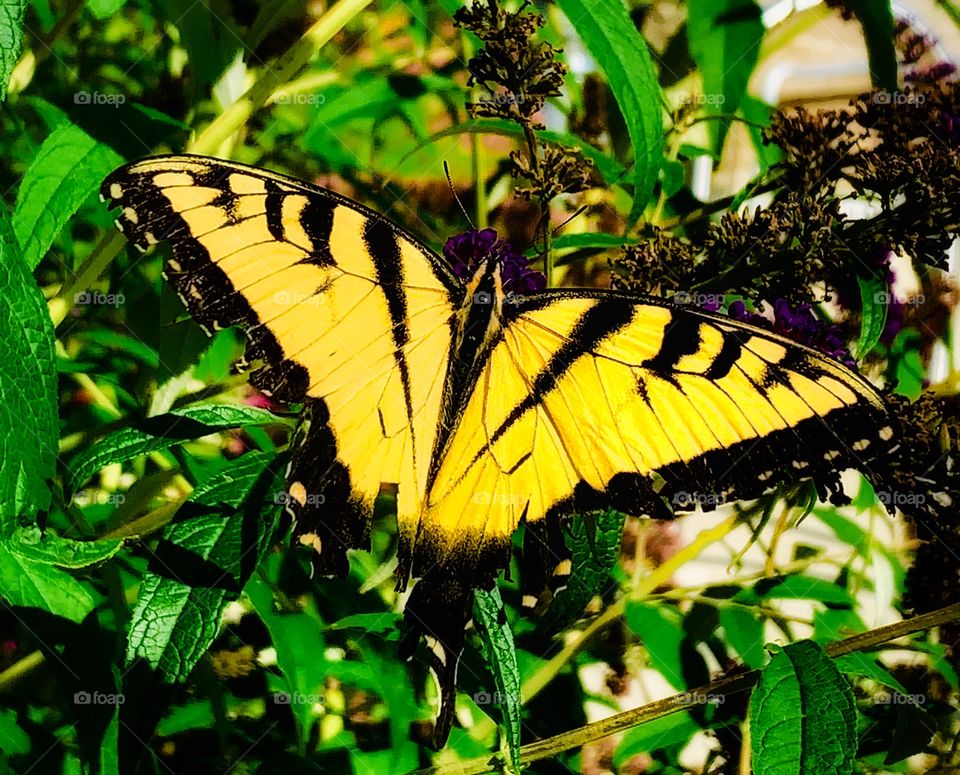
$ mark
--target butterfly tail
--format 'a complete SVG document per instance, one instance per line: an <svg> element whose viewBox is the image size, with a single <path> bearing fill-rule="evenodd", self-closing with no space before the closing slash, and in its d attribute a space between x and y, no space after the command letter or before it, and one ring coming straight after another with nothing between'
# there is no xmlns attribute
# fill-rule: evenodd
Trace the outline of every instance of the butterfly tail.
<svg viewBox="0 0 960 775"><path fill-rule="evenodd" d="M465 642L465 634L471 617L474 595L472 587L450 568L435 565L415 585L405 607L404 619L407 630L401 646L401 657L409 659L422 636L430 652L430 668L438 683L440 703L433 734L433 745L439 749L444 745L449 735L454 717L458 666Z"/></svg>

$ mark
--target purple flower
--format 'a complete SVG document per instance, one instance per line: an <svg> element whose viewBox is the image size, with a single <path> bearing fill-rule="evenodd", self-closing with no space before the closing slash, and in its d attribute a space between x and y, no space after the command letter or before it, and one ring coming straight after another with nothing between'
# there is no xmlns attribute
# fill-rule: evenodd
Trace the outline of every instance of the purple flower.
<svg viewBox="0 0 960 775"><path fill-rule="evenodd" d="M957 70L956 66L951 62L938 62L927 67L914 69L905 73L904 80L909 83L936 83L953 75Z"/></svg>
<svg viewBox="0 0 960 775"><path fill-rule="evenodd" d="M952 145L960 145L960 117L957 113L944 110L940 110L940 119L942 124L944 139Z"/></svg>
<svg viewBox="0 0 960 775"><path fill-rule="evenodd" d="M782 335L807 345L824 353L852 368L856 365L845 344L841 330L838 326L824 322L816 316L810 303L802 303L794 309L785 299L777 299L774 303L774 318L773 329Z"/></svg>
<svg viewBox="0 0 960 775"><path fill-rule="evenodd" d="M768 329L820 351L851 367L855 367L855 363L846 346L839 327L822 321L815 315L811 304L805 302L794 309L784 298L776 299L773 306L773 321L763 315L748 311L743 301L734 301L727 307L727 315L736 320Z"/></svg>
<svg viewBox="0 0 960 775"><path fill-rule="evenodd" d="M466 281L471 277L481 262L488 258L495 258L500 264L504 292L525 295L545 289L546 279L543 274L529 267L528 259L520 253L508 242L499 239L496 231L490 227L480 230L472 229L449 238L443 247L443 253L449 262L453 272L459 279Z"/></svg>

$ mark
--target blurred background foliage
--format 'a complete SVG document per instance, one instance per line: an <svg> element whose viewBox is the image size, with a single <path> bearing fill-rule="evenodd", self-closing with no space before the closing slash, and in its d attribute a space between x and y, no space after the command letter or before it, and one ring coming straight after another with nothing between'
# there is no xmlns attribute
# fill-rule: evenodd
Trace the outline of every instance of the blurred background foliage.
<svg viewBox="0 0 960 775"><path fill-rule="evenodd" d="M756 772L956 772L956 630L931 628L885 649L828 659L804 639L822 645L956 601L958 530L942 509L911 488L918 476L951 493L956 424L951 245L957 222L960 120L946 43L887 3L757 4L750 0L563 0L498 6L479 1L471 17L456 0L384 2L36 0L0 10L0 69L8 89L0 117L4 203L0 244L6 283L2 327L4 436L0 593L0 763L11 772L190 773L481 771L491 755L516 765L519 744L548 739L530 772L725 773ZM589 515L569 528L576 572L540 621L520 618L516 568L477 609L480 636L471 638L461 666L457 724L444 751L428 747L436 696L421 653L407 664L396 657L400 602L393 588L395 533L390 495L379 499L373 547L353 555L346 580L311 580L304 555L285 546L281 521L283 452L295 415L250 389L233 367L243 350L238 331L205 337L160 278L164 248L143 256L124 245L96 194L101 178L125 160L186 149L285 172L356 198L403 225L439 251L459 231L490 226L560 285L619 285L754 319L851 362L898 394L914 464L886 494L849 475L850 506L819 503L810 486L798 485L752 506L715 512L698 494L674 507L687 515L665 524L612 513ZM843 683L794 672L806 705L759 685L774 711L749 710L745 693L695 694L710 679L791 661ZM612 735L549 744L551 736L685 690L691 707ZM778 714L797 723L797 734L765 749L758 740ZM800 50L807 72L765 80L783 52ZM816 65L840 52L859 65L825 74ZM948 25L960 17L952 2L925 9ZM890 502L924 522L890 518ZM833 727L852 730L850 738L823 742ZM795 770L777 769L770 752L783 753ZM836 756L836 769L817 769L818 756ZM799 646L771 656L766 642ZM835 717L819 706L844 697Z"/></svg>

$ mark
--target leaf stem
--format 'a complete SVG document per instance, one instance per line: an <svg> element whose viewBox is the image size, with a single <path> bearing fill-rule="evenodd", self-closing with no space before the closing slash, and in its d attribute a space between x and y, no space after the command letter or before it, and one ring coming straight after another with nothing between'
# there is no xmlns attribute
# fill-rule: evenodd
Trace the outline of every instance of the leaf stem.
<svg viewBox="0 0 960 775"><path fill-rule="evenodd" d="M301 37L273 66L266 68L249 90L208 125L188 146L188 152L203 154L213 153L244 125L255 111L265 105L276 90L284 86L316 53L326 43L363 9L371 4L372 0L341 0L313 25Z"/></svg>

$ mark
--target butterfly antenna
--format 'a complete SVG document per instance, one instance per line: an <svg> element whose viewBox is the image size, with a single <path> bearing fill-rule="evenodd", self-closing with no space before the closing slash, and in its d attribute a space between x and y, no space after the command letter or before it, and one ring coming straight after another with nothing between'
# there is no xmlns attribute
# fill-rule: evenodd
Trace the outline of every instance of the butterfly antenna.
<svg viewBox="0 0 960 775"><path fill-rule="evenodd" d="M583 205L567 219L552 229L551 230L551 235L554 236L568 224L581 214L587 209L587 205ZM521 248L521 252L525 252L538 243L539 240L535 238L527 242L525 246Z"/></svg>
<svg viewBox="0 0 960 775"><path fill-rule="evenodd" d="M471 229L477 230L468 212L464 206L458 195L450 174L447 162L444 159L443 164L444 171L452 194L466 220L470 225Z"/></svg>
<svg viewBox="0 0 960 775"><path fill-rule="evenodd" d="M580 215L587 209L587 205L582 205L579 209L568 218L557 226L551 230L551 234L555 236L558 232Z"/></svg>

